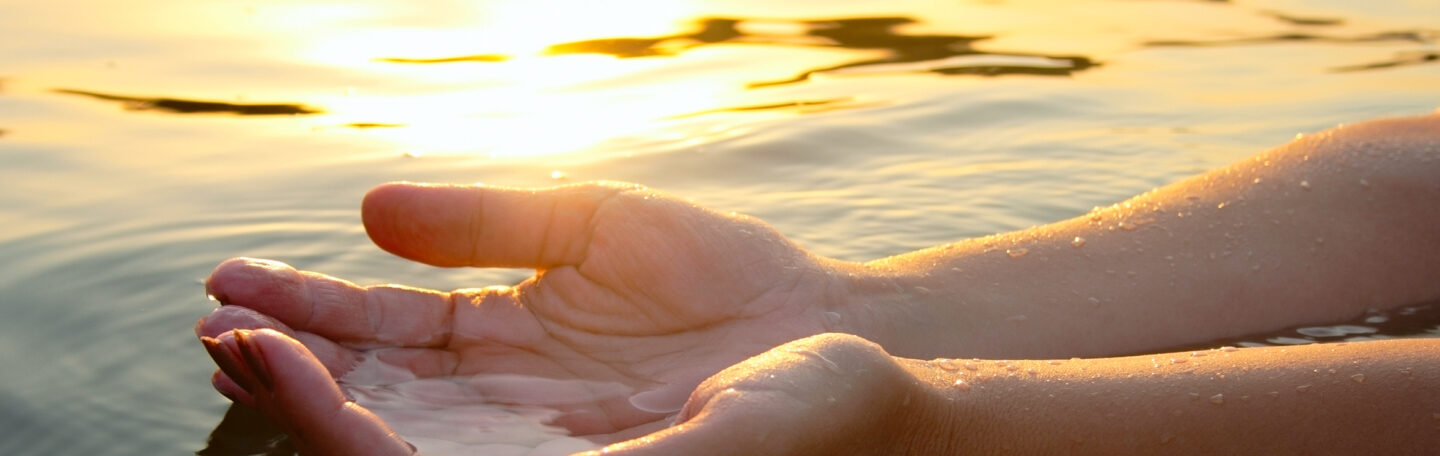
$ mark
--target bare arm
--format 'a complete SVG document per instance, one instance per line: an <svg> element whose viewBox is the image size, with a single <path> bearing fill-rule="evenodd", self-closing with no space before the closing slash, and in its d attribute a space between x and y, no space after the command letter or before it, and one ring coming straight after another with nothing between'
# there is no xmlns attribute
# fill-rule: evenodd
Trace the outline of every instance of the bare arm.
<svg viewBox="0 0 1440 456"><path fill-rule="evenodd" d="M1430 454L1440 443L1440 340L1421 339L1220 350L1113 358L1053 361L947 362L900 361L930 392L929 411L915 415L908 444L911 454L996 454L1005 450L1029 454Z"/></svg>
<svg viewBox="0 0 1440 456"><path fill-rule="evenodd" d="M757 455L831 454L869 455L1050 454L1099 455L1132 454L1210 455L1215 454L1431 454L1440 442L1440 340L1426 339L1215 350L1113 358L1015 361L968 359L914 360L890 356L876 344L849 335L823 334L788 343L722 371L697 388L672 428L605 448L607 455L628 456L752 454Z"/></svg>
<svg viewBox="0 0 1440 456"><path fill-rule="evenodd" d="M1077 218L1017 232L958 242L856 266L851 286L858 303L844 330L878 342L892 353L906 357L967 356L1022 358L1113 355L1156 349L1313 322L1337 321L1358 315L1368 308L1387 308L1440 297L1440 173L1440 115L1366 122L1311 135L1238 163L1155 190Z"/></svg>

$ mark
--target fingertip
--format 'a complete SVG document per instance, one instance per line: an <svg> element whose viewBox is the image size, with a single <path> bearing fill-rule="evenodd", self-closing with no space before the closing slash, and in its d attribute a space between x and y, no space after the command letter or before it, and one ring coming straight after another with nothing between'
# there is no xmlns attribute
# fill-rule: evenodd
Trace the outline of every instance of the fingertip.
<svg viewBox="0 0 1440 456"><path fill-rule="evenodd" d="M205 283L206 294L223 306L247 302L262 298L261 294L274 291L276 285L294 285L300 282L299 272L286 263L272 260L246 257L239 257L226 260L214 268Z"/></svg>
<svg viewBox="0 0 1440 456"><path fill-rule="evenodd" d="M247 392L237 383L222 371L217 369L211 374L211 382L212 386L218 393L234 402L250 406L254 406L253 397Z"/></svg>
<svg viewBox="0 0 1440 456"><path fill-rule="evenodd" d="M395 182L380 185L368 191L362 202L362 221L367 233L375 244L384 250L398 256L439 266L460 266L465 264L465 257L438 246L445 244L455 225L462 225L473 207L475 196L466 194L464 187Z"/></svg>
<svg viewBox="0 0 1440 456"><path fill-rule="evenodd" d="M202 337L215 337L227 331L239 329L273 329L293 337L294 331L287 325L275 318L250 308L231 305L218 308L196 322L194 329L197 336Z"/></svg>

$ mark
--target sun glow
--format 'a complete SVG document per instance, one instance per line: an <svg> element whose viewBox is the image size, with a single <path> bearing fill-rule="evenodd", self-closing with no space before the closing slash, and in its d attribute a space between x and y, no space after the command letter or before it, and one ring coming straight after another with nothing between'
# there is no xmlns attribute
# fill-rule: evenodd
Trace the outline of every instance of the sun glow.
<svg viewBox="0 0 1440 456"><path fill-rule="evenodd" d="M356 27L352 24L373 24L399 12L345 4L330 4L282 12L286 28L303 23L317 27L294 52L307 64L330 66L369 82L315 102L327 108L326 124L362 126L364 135L393 143L396 149L415 155L468 153L500 157L551 155L577 151L614 137L652 134L655 119L712 108L738 90L735 84L720 83L702 74L673 79L653 73L686 57L628 58L584 52L565 55L546 55L546 49L562 43L601 39L664 36L684 30L690 17L683 2L629 0L620 2L518 1L483 3L464 18L412 18L404 22L438 23L442 26Z"/></svg>

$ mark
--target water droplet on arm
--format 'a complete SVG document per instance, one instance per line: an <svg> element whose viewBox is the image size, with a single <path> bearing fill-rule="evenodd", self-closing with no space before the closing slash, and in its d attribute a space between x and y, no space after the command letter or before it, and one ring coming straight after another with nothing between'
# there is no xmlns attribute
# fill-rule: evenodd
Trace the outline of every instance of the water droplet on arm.
<svg viewBox="0 0 1440 456"><path fill-rule="evenodd" d="M1363 383L1363 382L1365 378L1364 374L1355 374L1350 377L1354 382L1359 383Z"/></svg>
<svg viewBox="0 0 1440 456"><path fill-rule="evenodd" d="M1005 251L1007 255L1013 258L1019 258L1024 256L1028 254L1028 249L1024 248L1012 248Z"/></svg>
<svg viewBox="0 0 1440 456"><path fill-rule="evenodd" d="M961 391L967 391L971 390L971 385L962 379L957 379L954 383L955 388Z"/></svg>
<svg viewBox="0 0 1440 456"><path fill-rule="evenodd" d="M1216 405L1223 405L1224 401L1224 397L1223 394L1216 394L1208 398L1209 402Z"/></svg>
<svg viewBox="0 0 1440 456"><path fill-rule="evenodd" d="M1071 241L1071 245L1078 248L1084 246L1086 242L1085 238L1079 236L1075 236Z"/></svg>

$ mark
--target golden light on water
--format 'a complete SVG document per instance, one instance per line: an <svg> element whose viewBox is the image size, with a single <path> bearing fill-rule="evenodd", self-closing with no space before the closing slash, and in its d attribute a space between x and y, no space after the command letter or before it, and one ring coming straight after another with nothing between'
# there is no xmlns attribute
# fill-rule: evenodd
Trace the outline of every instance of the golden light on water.
<svg viewBox="0 0 1440 456"><path fill-rule="evenodd" d="M616 37L651 37L678 33L690 24L685 2L629 1L603 3L542 1L485 2L463 17L410 18L420 26L357 28L344 25L381 19L397 13L348 4L275 6L289 29L299 24L330 24L300 38L294 51L300 61L383 79L380 88L350 88L316 101L329 112L324 122L331 125L384 124L386 128L366 128L363 135L393 143L395 148L416 155L466 153L502 157L534 156L574 152L618 135L643 134L657 118L712 108L739 88L699 73L661 82L646 74L675 64L673 59L629 59L591 53L546 56L546 49L561 43Z"/></svg>

